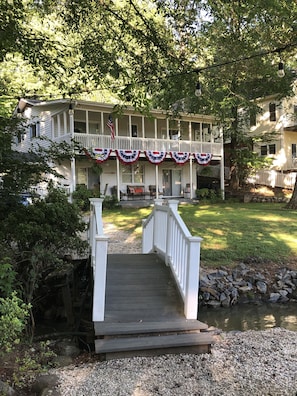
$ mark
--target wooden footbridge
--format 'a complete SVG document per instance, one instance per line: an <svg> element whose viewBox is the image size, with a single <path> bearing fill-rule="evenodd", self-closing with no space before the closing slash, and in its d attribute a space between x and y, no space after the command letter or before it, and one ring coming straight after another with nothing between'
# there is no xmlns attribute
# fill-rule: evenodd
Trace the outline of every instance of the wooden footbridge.
<svg viewBox="0 0 297 396"><path fill-rule="evenodd" d="M107 254L108 237L103 234L102 213L102 199L91 199L90 241L94 278L93 318L95 334L95 351L106 359L135 356L145 356L169 353L209 353L213 339L207 331L207 325L197 320L200 246L201 238L191 236L177 213L177 201L171 201L167 207L157 201L149 218L143 222L143 254Z"/></svg>

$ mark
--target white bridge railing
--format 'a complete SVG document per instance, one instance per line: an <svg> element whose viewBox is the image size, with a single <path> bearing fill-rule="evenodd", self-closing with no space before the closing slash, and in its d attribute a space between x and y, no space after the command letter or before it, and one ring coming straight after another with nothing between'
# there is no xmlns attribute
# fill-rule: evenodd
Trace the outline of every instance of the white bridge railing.
<svg viewBox="0 0 297 396"><path fill-rule="evenodd" d="M102 216L102 205L103 199L99 198L90 198L90 215L89 238L90 245L91 263L93 270L94 289L93 296L93 321L104 321L105 303L106 277L107 257L108 237L104 234Z"/></svg>
<svg viewBox="0 0 297 396"><path fill-rule="evenodd" d="M187 319L197 319L198 307L199 270L200 262L200 245L202 238L192 236L178 213L178 201L169 199L168 206L162 205L162 200L155 200L155 205L152 213L143 223L142 250L143 253L155 252L164 258L166 264L170 266L175 279L184 302L184 314ZM104 321L106 282L107 257L108 237L104 234L102 216L102 205L103 199L99 198L90 198L90 220L89 235L91 262L93 270L94 285L93 304L93 321Z"/></svg>
<svg viewBox="0 0 297 396"><path fill-rule="evenodd" d="M143 221L142 248L142 253L146 253L155 252L163 257L166 263L170 267L184 302L184 314L187 319L197 319L198 307L199 276L200 258L200 245L203 238L197 237L193 237L184 223L178 212L178 201L174 200L168 200L168 206L162 206L162 200L156 200L153 212L147 219Z"/></svg>

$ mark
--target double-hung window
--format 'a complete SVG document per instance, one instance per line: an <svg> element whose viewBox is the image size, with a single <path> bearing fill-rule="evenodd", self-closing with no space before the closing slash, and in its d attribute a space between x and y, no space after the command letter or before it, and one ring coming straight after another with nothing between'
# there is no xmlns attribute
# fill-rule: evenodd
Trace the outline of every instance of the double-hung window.
<svg viewBox="0 0 297 396"><path fill-rule="evenodd" d="M144 182L144 168L142 164L136 163L138 164L127 165L123 165L122 168L122 182L127 184L132 183L136 184L137 183L143 184Z"/></svg>
<svg viewBox="0 0 297 396"><path fill-rule="evenodd" d="M268 145L262 145L260 149L261 155L261 156L274 155L276 154L276 145L274 144L270 144Z"/></svg>
<svg viewBox="0 0 297 396"><path fill-rule="evenodd" d="M271 122L277 121L276 120L276 104L274 103L270 103L269 106L269 118Z"/></svg>

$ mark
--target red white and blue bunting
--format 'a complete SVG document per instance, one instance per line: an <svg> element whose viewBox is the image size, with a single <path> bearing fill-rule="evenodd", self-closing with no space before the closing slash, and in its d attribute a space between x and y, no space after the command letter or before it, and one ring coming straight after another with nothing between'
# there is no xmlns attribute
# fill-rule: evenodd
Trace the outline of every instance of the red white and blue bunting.
<svg viewBox="0 0 297 396"><path fill-rule="evenodd" d="M155 151L147 150L149 151L145 151L145 154L150 163L155 164L159 164L163 162L166 156L166 151Z"/></svg>
<svg viewBox="0 0 297 396"><path fill-rule="evenodd" d="M199 165L201 165L205 166L209 164L212 158L212 154L210 153L194 153L194 156Z"/></svg>
<svg viewBox="0 0 297 396"><path fill-rule="evenodd" d="M131 164L135 163L138 159L140 155L140 150L116 150L116 154L119 160L124 164Z"/></svg>
<svg viewBox="0 0 297 396"><path fill-rule="evenodd" d="M91 149L91 152L84 148L83 150L87 157L94 160L99 163L101 163L105 161L109 158L110 155L112 150L107 148L102 149L100 148L95 148Z"/></svg>
<svg viewBox="0 0 297 396"><path fill-rule="evenodd" d="M107 149L93 148L92 151L92 159L93 157L96 161L97 162L101 163L105 161L109 158L111 151L111 149Z"/></svg>
<svg viewBox="0 0 297 396"><path fill-rule="evenodd" d="M182 165L186 163L189 159L190 157L190 153L188 152L178 152L172 151L174 152L170 152L170 154L172 158L177 164Z"/></svg>
<svg viewBox="0 0 297 396"><path fill-rule="evenodd" d="M110 156L112 149L108 148L94 148L89 151L85 148L81 150L83 150L87 157L94 160L99 163L106 161ZM115 150L117 156L120 161L124 164L132 164L138 161L140 154L141 150ZM150 163L157 165L161 163L165 160L167 153L166 151L156 151L148 150L144 152ZM186 163L190 158L191 153L187 152L181 152L171 151L169 153L172 159L178 164L182 165ZM205 166L209 164L212 158L212 153L193 153L193 155L199 165Z"/></svg>

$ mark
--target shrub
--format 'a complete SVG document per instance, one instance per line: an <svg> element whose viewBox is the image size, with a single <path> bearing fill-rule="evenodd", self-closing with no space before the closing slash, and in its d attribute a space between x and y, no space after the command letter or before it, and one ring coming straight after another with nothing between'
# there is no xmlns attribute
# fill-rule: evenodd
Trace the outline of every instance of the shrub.
<svg viewBox="0 0 297 396"><path fill-rule="evenodd" d="M201 188L203 189L198 189L196 190L196 194L197 198L203 201L206 200L208 200L213 203L221 202L222 200L222 194L221 190L217 190L205 188Z"/></svg>
<svg viewBox="0 0 297 396"><path fill-rule="evenodd" d="M20 342L20 338L26 326L29 316L30 304L25 304L21 299L17 297L16 292L13 292L10 297L4 298L0 298L0 351L9 352L14 346Z"/></svg>
<svg viewBox="0 0 297 396"><path fill-rule="evenodd" d="M5 298L10 296L14 288L14 284L16 276L16 273L13 268L8 257L4 257L3 259L0 259L0 297L4 297Z"/></svg>
<svg viewBox="0 0 297 396"><path fill-rule="evenodd" d="M196 190L196 194L197 198L203 200L208 198L209 196L209 191L211 191L207 188L201 188L203 189L198 189Z"/></svg>
<svg viewBox="0 0 297 396"><path fill-rule="evenodd" d="M100 195L98 191L97 192L93 190L88 189L85 185L78 185L76 189L73 193L72 195L74 202L78 207L81 211L88 211L90 207L89 197L90 198L99 197L99 195Z"/></svg>
<svg viewBox="0 0 297 396"><path fill-rule="evenodd" d="M105 196L103 203L103 209L113 209L119 206L119 203L117 197L113 195L114 196Z"/></svg>

